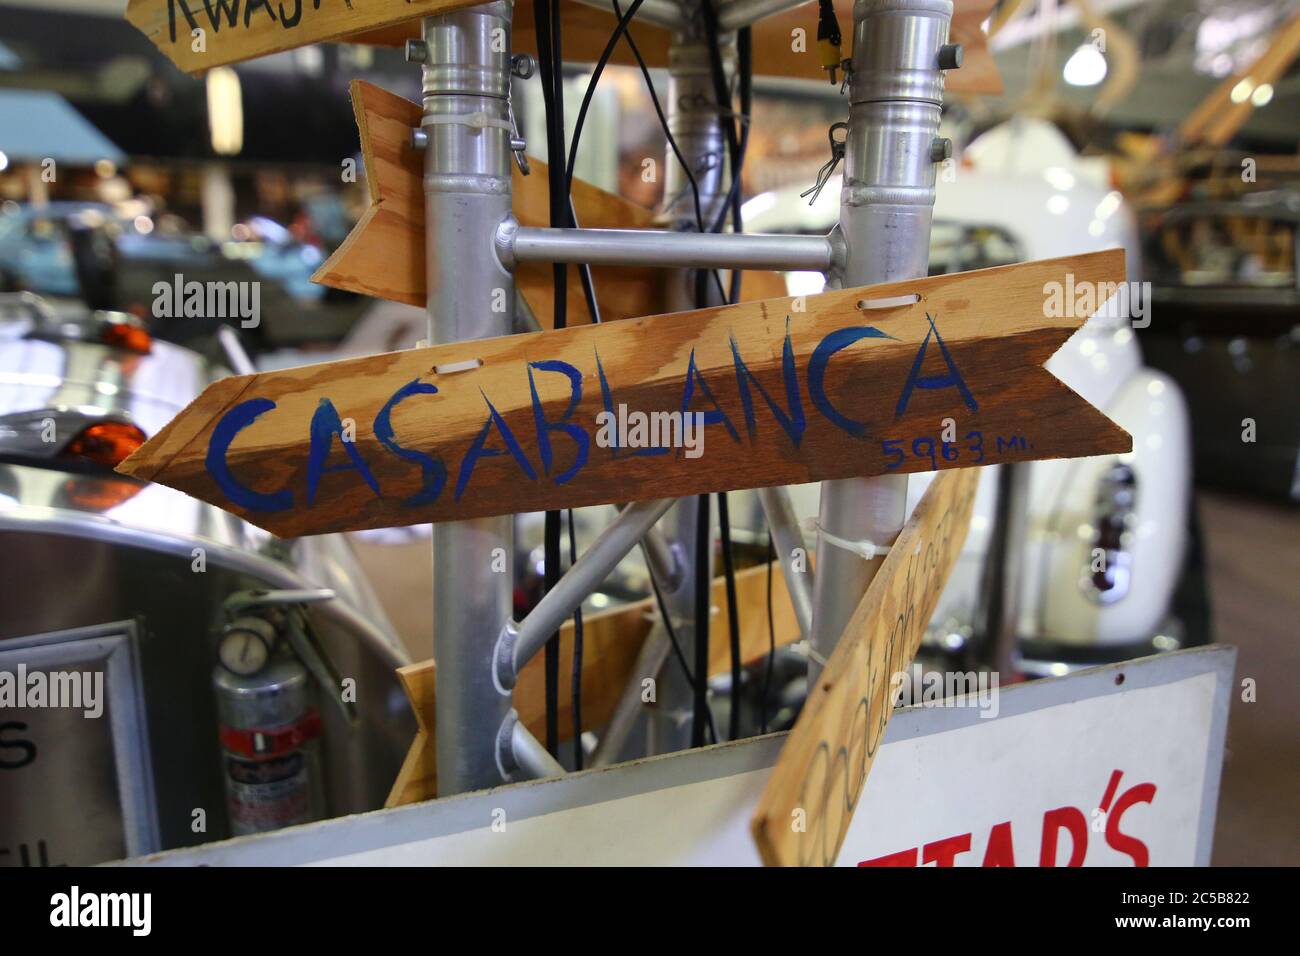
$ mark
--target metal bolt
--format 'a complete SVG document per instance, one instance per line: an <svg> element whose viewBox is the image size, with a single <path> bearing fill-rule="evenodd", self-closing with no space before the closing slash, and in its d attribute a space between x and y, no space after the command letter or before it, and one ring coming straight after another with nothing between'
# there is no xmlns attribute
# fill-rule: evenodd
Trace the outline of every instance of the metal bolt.
<svg viewBox="0 0 1300 956"><path fill-rule="evenodd" d="M406 62L425 64L427 61L429 52L427 44L422 39L406 39L404 51Z"/></svg>
<svg viewBox="0 0 1300 956"><path fill-rule="evenodd" d="M511 71L513 75L521 79L529 79L534 75L536 68L536 61L530 54L524 53L511 55Z"/></svg>
<svg viewBox="0 0 1300 956"><path fill-rule="evenodd" d="M526 148L526 142L522 137L512 136L511 141L511 148L517 165L522 175L530 175L531 169L525 152Z"/></svg>
<svg viewBox="0 0 1300 956"><path fill-rule="evenodd" d="M963 49L961 44L946 44L941 46L938 52L938 67L942 70L960 69L963 59Z"/></svg>
<svg viewBox="0 0 1300 956"><path fill-rule="evenodd" d="M420 150L426 149L428 145L428 134L423 128L415 128L411 130L410 140L410 144L413 149Z"/></svg>
<svg viewBox="0 0 1300 956"><path fill-rule="evenodd" d="M944 137L938 137L932 141L930 149L930 158L932 163L938 163L947 160L952 156L953 150L951 139Z"/></svg>

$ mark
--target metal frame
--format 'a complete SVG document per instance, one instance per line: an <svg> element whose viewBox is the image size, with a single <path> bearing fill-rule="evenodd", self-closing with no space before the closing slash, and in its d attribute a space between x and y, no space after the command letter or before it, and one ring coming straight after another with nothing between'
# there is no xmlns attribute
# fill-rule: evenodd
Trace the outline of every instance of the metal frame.
<svg viewBox="0 0 1300 956"><path fill-rule="evenodd" d="M425 150L426 238L430 340L436 343L511 333L515 319L514 264L527 261L668 267L671 308L693 309L693 275L698 268L823 271L834 286L868 284L926 276L936 163L947 155L938 133L944 69L960 63L959 51L947 45L951 0L858 0L854 9L854 52L840 224L826 237L702 234L696 229L693 198L680 165L668 156L662 231L522 228L511 215L510 167L515 137L509 108L511 2L501 0L424 19L423 40L407 52L423 63L424 119L415 143ZM516 777L554 775L563 769L519 722L508 697L519 670L633 546L642 542L688 661L694 656L693 585L698 498L630 504L522 622L511 618L511 517L434 525L434 653L442 676L437 702L438 777L442 794L482 788ZM903 522L907 479L893 476L823 484L817 575L796 569L795 554L805 545L784 488L760 491L801 631L810 643L810 675L830 652ZM696 176L704 215L712 221L727 191L723 141L700 6L688 0L644 0L638 16L671 29L668 124ZM679 669L669 668L662 635L644 661L661 673L658 713L668 719L651 723L650 752L684 746L681 718L691 710L691 689ZM734 71L735 30L808 0L728 0L717 8L724 70ZM844 541L876 545L876 559L842 547ZM631 710L620 707L617 737L630 733ZM581 0L608 10L609 0ZM665 515L664 534L653 527Z"/></svg>
<svg viewBox="0 0 1300 956"><path fill-rule="evenodd" d="M21 661L30 670L77 670L102 662L107 696L103 704L110 727L123 838L128 857L158 851L161 841L147 718L140 671L138 626L136 621L122 621L13 638L0 645L0 667L7 669Z"/></svg>

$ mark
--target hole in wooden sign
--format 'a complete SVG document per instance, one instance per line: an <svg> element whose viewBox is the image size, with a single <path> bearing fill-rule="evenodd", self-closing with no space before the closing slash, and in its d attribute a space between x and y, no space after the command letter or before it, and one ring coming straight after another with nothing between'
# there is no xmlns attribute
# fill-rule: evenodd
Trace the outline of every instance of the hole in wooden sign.
<svg viewBox="0 0 1300 956"><path fill-rule="evenodd" d="M482 366L482 360L476 358L458 362L434 366L433 372L440 375L452 374L478 368Z"/></svg>
<svg viewBox="0 0 1300 956"><path fill-rule="evenodd" d="M922 300L920 294L907 294L903 295L871 299L858 300L857 307L863 310L871 310L890 309L911 306Z"/></svg>

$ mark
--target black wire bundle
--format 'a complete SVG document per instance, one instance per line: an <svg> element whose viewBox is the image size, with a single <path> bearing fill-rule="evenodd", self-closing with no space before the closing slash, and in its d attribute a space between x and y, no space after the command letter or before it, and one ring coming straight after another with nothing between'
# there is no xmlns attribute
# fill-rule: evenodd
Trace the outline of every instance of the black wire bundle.
<svg viewBox="0 0 1300 956"><path fill-rule="evenodd" d="M542 84L547 138L550 221L551 227L563 227L568 221L562 170L563 140L562 44L559 5L548 0L537 0L534 5L534 17L537 36L539 71ZM546 641L544 656L546 727L546 747L551 754L558 756L558 730L559 635L558 631ZM549 593L560 578L560 515L558 511L548 511L545 517L544 540L544 589ZM567 323L567 268L562 262L553 265L554 293L554 328L563 328Z"/></svg>
<svg viewBox="0 0 1300 956"><path fill-rule="evenodd" d="M673 137L646 64L627 27L644 0L633 0L626 13L612 0L619 21L596 64L583 97L566 159L564 145L561 24L558 0L537 0L534 6L547 133L551 226L559 228L577 226L571 195L579 141L594 92L620 38L625 38L638 64L668 144L683 169L692 191L697 229L706 231L697 178ZM720 232L729 211L735 231L741 231L740 176L749 135L748 119L752 108L752 40L749 28L741 29L738 38L740 129L738 134L719 50L717 18L710 0L704 0L703 11L711 58L711 71L719 112L727 138L732 181L727 197L707 231ZM694 699L693 746L703 745L706 727L716 743L718 737L707 702L708 634L711 588L708 572L711 545L709 496L701 494L698 505L695 598L696 648L694 670L688 667L656 581L650 578L673 649L692 687ZM719 493L719 516L729 608L732 696L729 737L739 736L740 649L738 611L726 494ZM554 754L558 748L558 682L559 648L557 632L546 644L547 748ZM575 614L575 647L572 677L575 765L581 769L581 676L582 624L580 608ZM559 513L547 512L545 535L545 586L548 591L559 578ZM697 305L707 305L707 276L712 275L722 300L733 303L739 299L741 271L733 269L729 290L724 291L716 272L699 269L696 284ZM565 328L567 318L567 267L559 262L553 266L555 287L554 328ZM580 267L584 293L593 322L601 321L589 268ZM568 521L570 562L577 560L571 510Z"/></svg>

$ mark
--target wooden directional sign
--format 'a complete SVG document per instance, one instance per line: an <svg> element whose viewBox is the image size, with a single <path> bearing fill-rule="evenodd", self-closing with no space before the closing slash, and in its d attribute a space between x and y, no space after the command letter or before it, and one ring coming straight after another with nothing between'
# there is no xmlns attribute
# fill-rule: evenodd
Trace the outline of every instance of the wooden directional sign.
<svg viewBox="0 0 1300 956"><path fill-rule="evenodd" d="M475 5L482 0L129 0L126 17L181 69L192 73L318 43L333 41L400 46L406 39L420 36L420 18ZM810 2L762 20L753 28L754 66L757 74L817 80L825 79L816 50L817 6ZM1000 93L1003 88L980 27L993 0L956 0L951 37L965 46L964 68L949 73L945 85L954 92ZM599 57L618 21L614 14L570 0L563 0L565 55L570 62L593 62ZM635 20L631 31L646 62L653 67L668 66L669 31ZM517 0L512 21L512 48L517 51L537 51L531 0ZM843 53L848 57L852 47L852 0L837 0L835 5L844 38ZM626 43L616 46L612 63L635 64Z"/></svg>
<svg viewBox="0 0 1300 956"><path fill-rule="evenodd" d="M125 16L182 70L194 72L330 40L335 40L351 34L471 5L467 0L129 0Z"/></svg>
<svg viewBox="0 0 1300 956"><path fill-rule="evenodd" d="M284 537L842 478L1129 451L1131 437L1040 366L1100 304L1092 290L1113 290L1124 275L1122 250L1111 251L878 286L404 351L219 380L118 468L122 472L182 489Z"/></svg>
<svg viewBox="0 0 1300 956"><path fill-rule="evenodd" d="M367 82L353 81L350 90L359 133L371 204L346 239L312 276L320 284L423 307L426 300L425 269L426 224L422 174L423 155L409 146L410 129L420 126L421 106ZM597 300L604 320L650 315L667 310L663 269L595 266L592 271ZM576 178L572 194L579 224L589 228L651 228L655 223L651 211ZM550 225L547 165L531 157L532 174L526 177L513 170L513 214L524 227ZM517 283L542 326L549 327L553 316L554 273L549 263L522 263L516 272ZM745 301L782 295L786 291L784 280L777 272L746 272L741 295ZM568 269L568 321L571 326L590 322L577 268Z"/></svg>
<svg viewBox="0 0 1300 956"><path fill-rule="evenodd" d="M766 865L833 865L893 708L893 674L905 671L912 661L968 530L978 472L974 469L961 469L940 474L927 490L867 590L810 694L766 785L750 827Z"/></svg>

